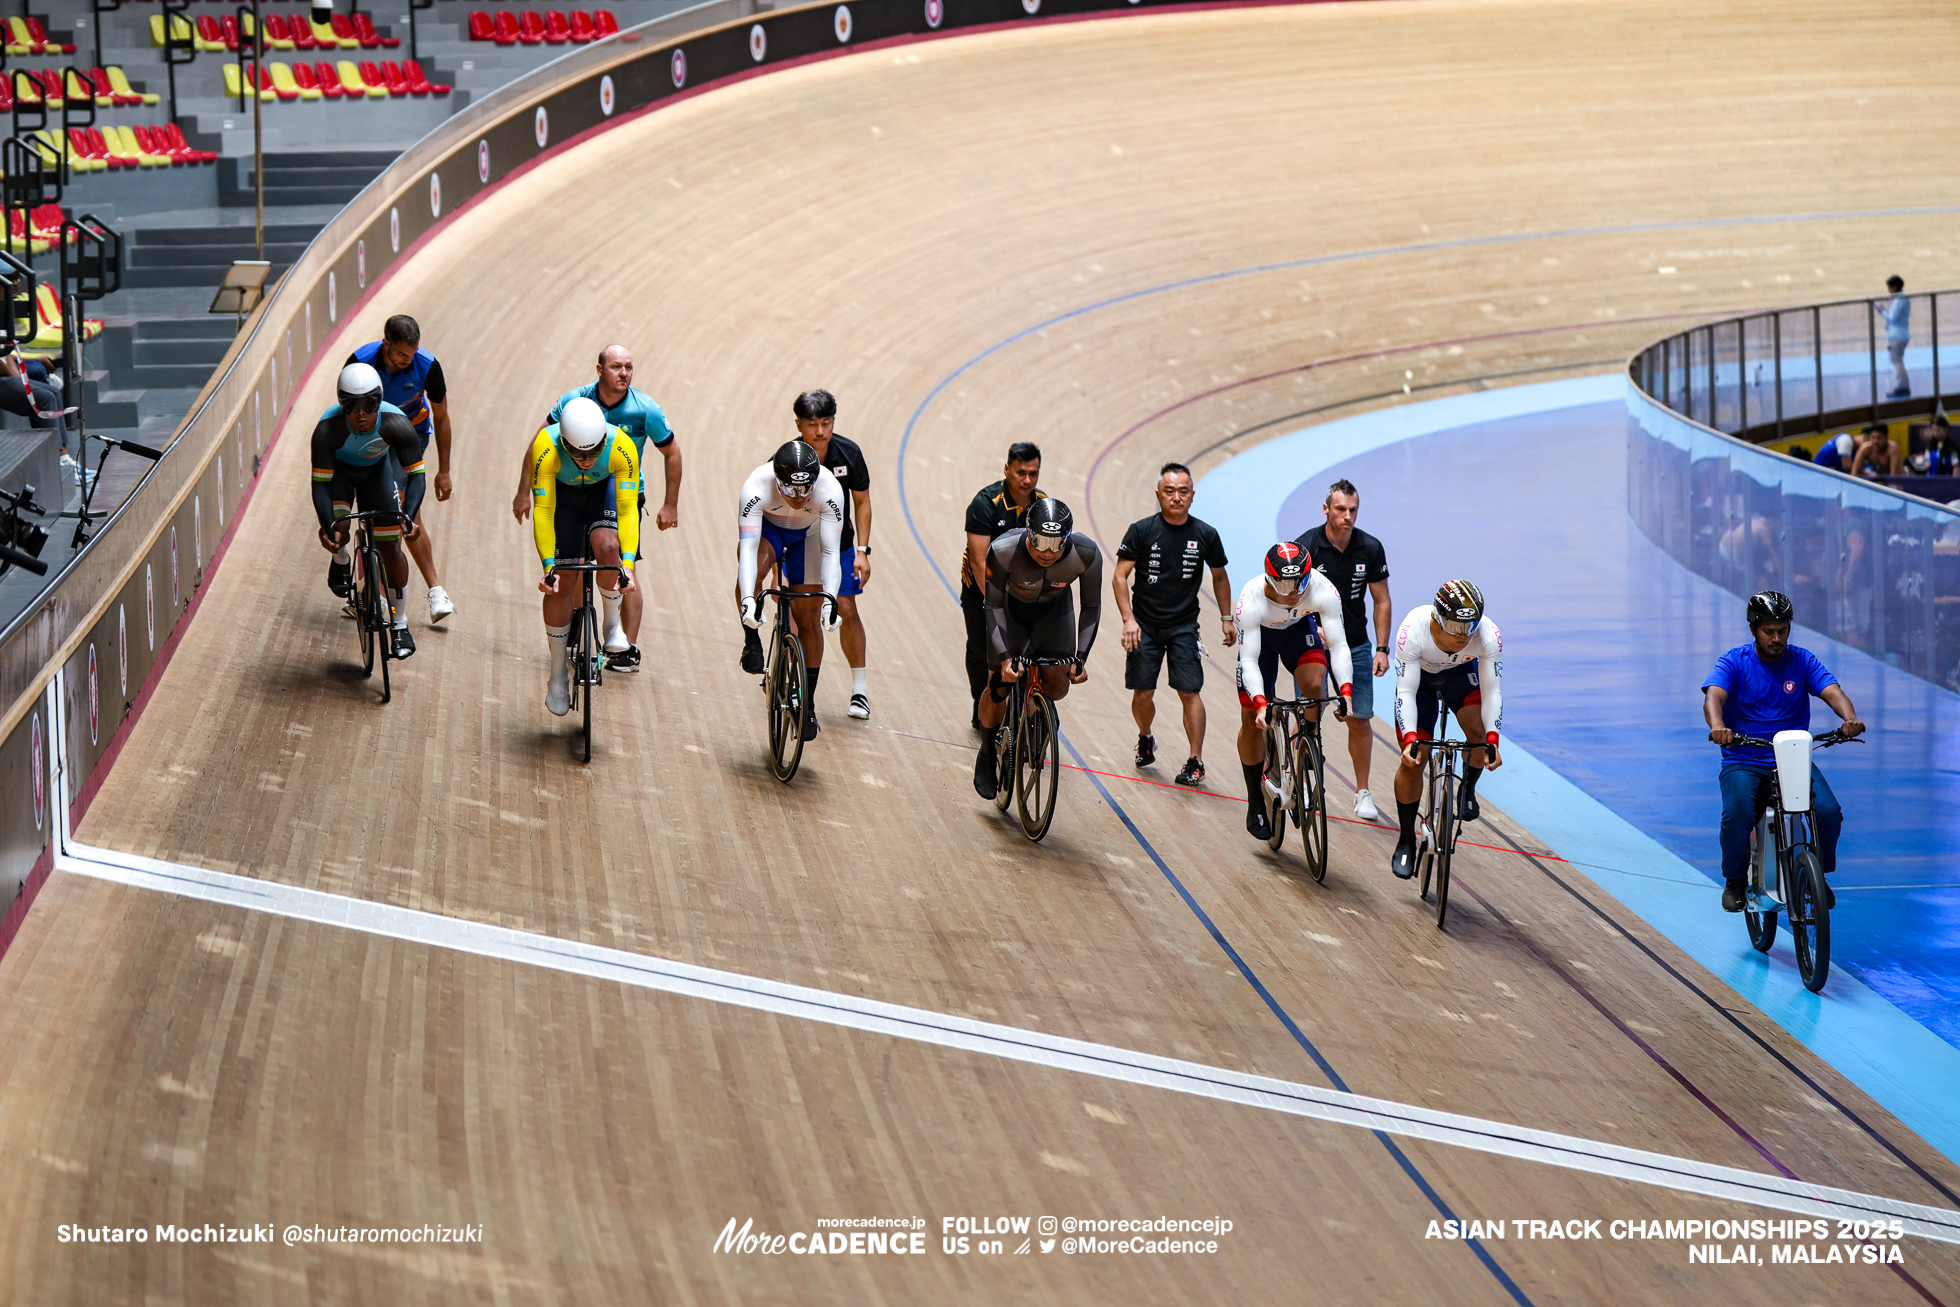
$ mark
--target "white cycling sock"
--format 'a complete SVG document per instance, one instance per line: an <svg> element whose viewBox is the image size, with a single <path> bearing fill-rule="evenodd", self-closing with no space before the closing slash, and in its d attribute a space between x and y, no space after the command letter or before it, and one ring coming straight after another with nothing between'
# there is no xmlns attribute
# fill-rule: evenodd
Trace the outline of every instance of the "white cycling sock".
<svg viewBox="0 0 1960 1307"><path fill-rule="evenodd" d="M602 611L605 624L608 631L618 626L620 622L623 594L619 591L608 591L602 588L598 590L602 604Z"/></svg>
<svg viewBox="0 0 1960 1307"><path fill-rule="evenodd" d="M567 646L570 623L563 626L546 628L549 645L548 661L551 677L555 680L562 679L568 675Z"/></svg>
<svg viewBox="0 0 1960 1307"><path fill-rule="evenodd" d="M864 695L868 698L866 679L866 669L862 667L852 668L853 688L853 694Z"/></svg>
<svg viewBox="0 0 1960 1307"><path fill-rule="evenodd" d="M405 605L404 590L400 588L388 587L387 593L394 608L394 626L398 629L406 629L408 625L407 611Z"/></svg>
<svg viewBox="0 0 1960 1307"><path fill-rule="evenodd" d="M351 567L352 560L350 546L344 545L334 554L334 561L343 566Z"/></svg>

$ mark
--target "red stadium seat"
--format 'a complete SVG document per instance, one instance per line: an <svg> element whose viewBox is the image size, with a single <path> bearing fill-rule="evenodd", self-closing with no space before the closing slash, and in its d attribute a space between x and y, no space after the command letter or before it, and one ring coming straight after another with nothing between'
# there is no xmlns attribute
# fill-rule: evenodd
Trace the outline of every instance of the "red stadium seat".
<svg viewBox="0 0 1960 1307"><path fill-rule="evenodd" d="M620 29L616 18L609 10L599 9L594 12L595 27L598 37L604 38L618 33Z"/></svg>
<svg viewBox="0 0 1960 1307"><path fill-rule="evenodd" d="M219 19L219 26L222 40L227 51L236 52L239 48L240 40L237 21L234 15L226 14Z"/></svg>
<svg viewBox="0 0 1960 1307"><path fill-rule="evenodd" d="M359 44L359 38L348 16L335 12L330 19L331 29L342 44L341 48L351 48L348 43Z"/></svg>
<svg viewBox="0 0 1960 1307"><path fill-rule="evenodd" d="M543 20L537 11L525 10L519 15L519 39L522 43L533 45L543 43L545 39L545 30Z"/></svg>
<svg viewBox="0 0 1960 1307"><path fill-rule="evenodd" d="M185 157L187 162L213 163L221 156L216 152L200 150L189 146L180 125L173 123L153 129L153 135L160 132L168 142L176 147Z"/></svg>
<svg viewBox="0 0 1960 1307"><path fill-rule="evenodd" d="M326 63L320 63L315 66L316 79L325 99L341 99L345 94L345 90L333 65Z"/></svg>
<svg viewBox="0 0 1960 1307"><path fill-rule="evenodd" d="M292 67L292 72L295 83L300 87L302 91L313 90L318 91L322 90L311 66L305 63L295 63Z"/></svg>
<svg viewBox="0 0 1960 1307"><path fill-rule="evenodd" d="M481 41L492 41L496 39L494 22L488 11L470 11L468 18L468 32L470 40Z"/></svg>
<svg viewBox="0 0 1960 1307"><path fill-rule="evenodd" d="M76 45L69 43L60 43L51 41L39 18L30 15L25 17L25 24L33 41L42 45L43 53L59 53L72 54L76 52Z"/></svg>
<svg viewBox="0 0 1960 1307"><path fill-rule="evenodd" d="M569 13L569 39L574 43L584 43L594 40L597 35L591 16L584 11L575 9Z"/></svg>
<svg viewBox="0 0 1960 1307"><path fill-rule="evenodd" d="M380 35L374 27L370 16L364 12L351 15L354 31L364 48L373 48L377 46L385 48L394 48L400 45L399 38Z"/></svg>
<svg viewBox="0 0 1960 1307"><path fill-rule="evenodd" d="M499 11L494 18L494 39L498 45L513 45L519 42L519 24L516 15L509 11Z"/></svg>
<svg viewBox="0 0 1960 1307"><path fill-rule="evenodd" d="M411 88L400 67L394 60L380 62L379 71L382 82L387 88L391 96L403 96L411 93Z"/></svg>
<svg viewBox="0 0 1960 1307"><path fill-rule="evenodd" d="M452 89L450 85L429 83L419 61L408 60L403 63L403 71L412 94L433 94L437 96L448 95Z"/></svg>
<svg viewBox="0 0 1960 1307"><path fill-rule="evenodd" d="M570 40L570 28L564 15L555 9L544 13L544 39L549 44L563 44Z"/></svg>

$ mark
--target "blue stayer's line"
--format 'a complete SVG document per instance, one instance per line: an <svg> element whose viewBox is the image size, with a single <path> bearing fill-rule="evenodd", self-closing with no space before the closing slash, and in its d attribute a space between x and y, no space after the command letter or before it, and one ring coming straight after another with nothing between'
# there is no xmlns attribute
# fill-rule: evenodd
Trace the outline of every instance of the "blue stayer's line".
<svg viewBox="0 0 1960 1307"><path fill-rule="evenodd" d="M1497 804L1599 887L1659 930L1948 1157L1960 1162L1960 1118L1952 1110L1952 1086L1960 1083L1960 1052L1841 967L1834 969L1825 995L1810 995L1787 970L1769 968L1744 944L1733 917L1713 910L1708 877L1525 749L1512 735L1505 750L1505 766L1481 783ZM1220 527L1230 558L1261 557L1277 531L1281 506L1344 463L1400 442L1444 435L1461 428L1624 399L1627 381L1615 375L1540 384L1442 399L1346 418L1279 437L1223 463L1199 482L1196 499ZM1602 507L1623 515L1623 504Z"/></svg>
<svg viewBox="0 0 1960 1307"><path fill-rule="evenodd" d="M1692 229L1785 224L1960 213L1960 206L1917 207L1691 220L1564 229L1425 242L1301 258L1202 275L1135 290L1055 315L1002 339L969 358L934 385L907 420L898 453L897 485L901 504L908 504L906 460L910 443L920 417L948 385L982 361L1017 342L1067 321L1142 298L1222 281L1308 267L1408 254L1529 242ZM914 540L936 575L957 600L957 590L948 582L907 511L907 524Z"/></svg>
<svg viewBox="0 0 1960 1307"><path fill-rule="evenodd" d="M1105 786L1100 776L1086 765L1086 761L1064 733L1063 741L1077 764L1193 914L1294 1039L1306 1051L1336 1090L1354 1092L1247 964ZM1386 1131L1373 1130L1374 1135L1445 1220L1459 1220L1452 1209ZM1521 1307L1533 1307L1530 1301L1479 1240L1467 1237L1464 1241L1493 1276Z"/></svg>

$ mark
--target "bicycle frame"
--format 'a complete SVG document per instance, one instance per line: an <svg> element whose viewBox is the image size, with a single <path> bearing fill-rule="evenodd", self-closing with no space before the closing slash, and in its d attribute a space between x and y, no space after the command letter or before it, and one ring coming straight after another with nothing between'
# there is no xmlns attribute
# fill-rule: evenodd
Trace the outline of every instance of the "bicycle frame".
<svg viewBox="0 0 1960 1307"><path fill-rule="evenodd" d="M575 609L566 652L570 667L573 698L582 700L582 729L583 761L590 763L592 736L592 690L603 683L604 652L593 595L597 573L609 570L621 575L623 566L582 561L555 563L551 574L565 572L581 574L582 587L579 606Z"/></svg>

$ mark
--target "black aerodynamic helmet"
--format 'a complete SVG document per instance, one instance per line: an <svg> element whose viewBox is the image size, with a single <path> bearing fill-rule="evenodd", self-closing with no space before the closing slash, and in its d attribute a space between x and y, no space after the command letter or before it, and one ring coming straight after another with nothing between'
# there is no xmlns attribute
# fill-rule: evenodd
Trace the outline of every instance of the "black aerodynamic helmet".
<svg viewBox="0 0 1960 1307"><path fill-rule="evenodd" d="M1278 593L1290 593L1301 585L1311 565L1310 554L1296 542L1284 541L1275 544L1267 552L1265 558L1265 574L1268 581Z"/></svg>
<svg viewBox="0 0 1960 1307"><path fill-rule="evenodd" d="M1439 624L1451 635L1466 636L1473 630L1484 614L1484 599L1479 588L1466 580L1454 579L1444 583L1436 593L1433 603L1433 612Z"/></svg>
<svg viewBox="0 0 1960 1307"><path fill-rule="evenodd" d="M1073 526L1072 514L1068 506L1057 498L1037 498L1027 509L1024 519L1030 550L1038 547L1041 553L1061 553L1071 543Z"/></svg>
<svg viewBox="0 0 1960 1307"><path fill-rule="evenodd" d="M1762 622L1788 622L1794 619L1794 605L1789 597L1779 592L1763 591L1754 595L1747 601L1746 614L1748 623L1752 630Z"/></svg>
<svg viewBox="0 0 1960 1307"><path fill-rule="evenodd" d="M796 498L807 496L813 487L820 469L820 460L812 447L800 440L792 440L784 444L776 451L773 461L774 476L786 495Z"/></svg>

